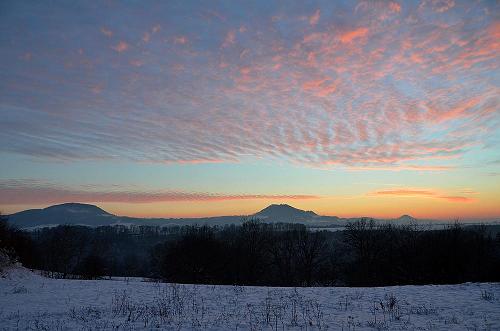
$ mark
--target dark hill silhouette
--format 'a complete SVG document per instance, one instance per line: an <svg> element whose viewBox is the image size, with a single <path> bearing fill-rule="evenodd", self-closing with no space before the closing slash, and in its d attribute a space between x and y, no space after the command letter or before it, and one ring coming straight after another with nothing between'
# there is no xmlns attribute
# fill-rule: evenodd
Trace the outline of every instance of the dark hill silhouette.
<svg viewBox="0 0 500 331"><path fill-rule="evenodd" d="M55 205L42 209L48 212L61 213L84 213L96 215L111 215L111 214L100 208L94 205L89 204L77 203L65 203L63 204Z"/></svg>
<svg viewBox="0 0 500 331"><path fill-rule="evenodd" d="M305 211L291 206L286 204L273 204L260 211L253 215L254 217L264 219L275 221L284 221L288 220L290 222L301 220L310 220L319 216L312 211Z"/></svg>
<svg viewBox="0 0 500 331"><path fill-rule="evenodd" d="M245 219L259 219L265 222L300 223L310 227L323 228L331 228L344 227L347 223L361 219L359 218L341 218L334 216L321 216L312 211L305 211L286 204L273 204L252 215L223 216L199 218L136 218L114 215L94 205L79 203L65 203L41 209L35 209L27 210L6 216L11 224L19 228L31 228L53 226L66 224L91 226L91 227L111 225L153 225L160 226L183 225L216 225L239 224ZM425 223L430 220L419 220L409 215L404 215L398 218L387 220L381 219L375 221L380 222L388 222L396 224Z"/></svg>
<svg viewBox="0 0 500 331"><path fill-rule="evenodd" d="M398 222L408 223L417 221L418 220L410 215L405 214L401 216L398 218L394 220Z"/></svg>
<svg viewBox="0 0 500 331"><path fill-rule="evenodd" d="M23 211L7 216L10 223L20 228L31 228L62 225L64 224L75 225L95 226L118 225L158 225L162 226L175 225L192 225L196 224L201 225L205 224L212 225L238 224L244 219L260 219L266 222L278 222L303 223L311 226L315 225L342 225L337 217L320 216L311 211L306 211L284 204L278 205L274 204L267 207L253 215L208 217L204 218L136 218L114 215L94 205L79 203L65 203L52 206L42 209L33 209Z"/></svg>
<svg viewBox="0 0 500 331"><path fill-rule="evenodd" d="M8 216L9 221L21 228L28 227L47 226L64 224L96 226L112 224L116 222L118 217L113 215L94 205L77 203L65 203L63 204L55 205L42 209L32 209L19 212Z"/></svg>

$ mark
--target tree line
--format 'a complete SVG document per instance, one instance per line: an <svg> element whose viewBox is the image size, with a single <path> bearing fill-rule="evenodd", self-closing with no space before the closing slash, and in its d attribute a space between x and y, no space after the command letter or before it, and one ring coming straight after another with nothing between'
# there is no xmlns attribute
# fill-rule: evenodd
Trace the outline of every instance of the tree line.
<svg viewBox="0 0 500 331"><path fill-rule="evenodd" d="M109 226L95 228L65 225L28 232L18 230L0 220L0 250L12 260L17 259L27 267L44 271L48 276L61 277L96 278L110 276L127 276L146 277L181 283L256 285L271 286L379 286L413 284L439 284L469 282L500 281L500 235L493 236L485 226L463 227L457 224L441 230L424 230L410 226L381 225L367 219L349 224L343 232L313 231L300 224L269 224L251 219L239 225L215 226L140 227Z"/></svg>

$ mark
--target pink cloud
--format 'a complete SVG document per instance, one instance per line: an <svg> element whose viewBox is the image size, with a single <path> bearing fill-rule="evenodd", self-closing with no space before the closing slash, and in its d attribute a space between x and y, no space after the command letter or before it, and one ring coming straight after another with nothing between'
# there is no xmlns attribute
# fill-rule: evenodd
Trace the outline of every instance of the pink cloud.
<svg viewBox="0 0 500 331"><path fill-rule="evenodd" d="M305 91L309 91L320 97L324 97L329 95L335 92L337 88L337 83L333 82L328 78L323 78L321 79L313 80L305 82L302 86Z"/></svg>
<svg viewBox="0 0 500 331"><path fill-rule="evenodd" d="M342 33L339 37L339 40L343 43L350 43L354 41L356 39L364 37L368 34L368 29L364 27L360 27L360 28Z"/></svg>
<svg viewBox="0 0 500 331"><path fill-rule="evenodd" d="M451 9L455 6L455 1L453 0L425 0L421 3L420 7L423 8L427 6L428 6L434 11L438 13L443 13Z"/></svg>
<svg viewBox="0 0 500 331"><path fill-rule="evenodd" d="M236 32L235 30L232 30L228 31L223 42L222 47L228 47L231 45L235 43L236 37Z"/></svg>
<svg viewBox="0 0 500 331"><path fill-rule="evenodd" d="M312 26L317 25L319 21L320 17L320 11L318 8L313 15L309 17L309 24Z"/></svg>
<svg viewBox="0 0 500 331"><path fill-rule="evenodd" d="M144 162L237 162L246 158L273 159L318 168L333 166L351 170L444 171L460 168L465 154L491 147L498 120L499 90L494 81L500 49L500 25L492 16L485 15L482 21L458 19L450 10L439 14L412 12L412 6L402 9L397 1L369 1L360 3L353 13L358 28L345 26L353 20L339 20L329 11L329 20L324 20L324 8L317 14L323 20L312 28L307 26L315 8L302 18L301 28L284 35L279 28L297 18L283 13L268 13L280 17L262 20L257 27L252 21L233 22L232 27L211 14L210 27L221 33L219 42L211 47L172 47L136 49L120 63L107 62L105 56L89 60L77 55L79 63L70 63L74 71L80 64L90 78L105 65L123 84L114 98L71 98L54 100L55 104L40 105L40 100L25 101L43 109L55 109L37 113L38 117L46 116L48 125L38 125L36 133L24 128L28 134L40 137L38 141L28 140L21 129L33 124L18 121L6 135L16 142L9 144L21 154L66 160L81 159L123 159ZM26 86L12 82L9 87L21 91L28 89L54 94L50 87L33 81ZM122 63L140 67L143 61L157 66L157 73L142 70L123 70ZM166 34L174 30L166 29L164 38L176 44L189 44L187 37ZM54 128L52 118L57 113L67 113L65 128ZM101 88L92 88L93 82L80 82L86 92L100 93ZM460 4L475 14L485 4ZM80 129L81 123L94 123L84 134ZM153 40L160 27L153 29L149 36ZM210 44L199 34L200 45ZM435 165L435 160L447 160L445 165ZM127 116L116 116L119 107ZM137 30L136 36L144 37L144 30ZM56 74L51 80L65 81ZM428 1L425 10L430 10L432 3ZM238 44L241 32L246 37ZM75 109L88 109L80 114ZM26 118L34 117L25 110ZM101 113L90 109L105 109ZM86 145L74 142L89 141Z"/></svg>
<svg viewBox="0 0 500 331"><path fill-rule="evenodd" d="M184 36L176 36L175 38L174 36L173 42L174 40L174 44L179 44L183 45L188 43L188 38Z"/></svg>
<svg viewBox="0 0 500 331"><path fill-rule="evenodd" d="M319 196L311 195L299 195L287 194L283 195L253 194L236 194L201 192L190 192L174 190L156 190L150 191L142 190L138 190L134 188L116 187L111 190L102 190L100 186L88 185L77 187L69 187L32 180L0 180L0 204L31 204L58 203L71 201L86 202L112 202L135 203L171 202L184 201L215 201L238 200L300 200L319 199Z"/></svg>
<svg viewBox="0 0 500 331"><path fill-rule="evenodd" d="M247 67L244 67L240 69L240 73L243 75L247 75L251 73L251 68Z"/></svg>
<svg viewBox="0 0 500 331"><path fill-rule="evenodd" d="M129 47L129 46L126 42L122 41L119 42L119 43L111 47L114 50L120 53L126 51Z"/></svg>
<svg viewBox="0 0 500 331"><path fill-rule="evenodd" d="M153 25L152 32L154 33L158 33L160 31L161 27L160 25L155 25L154 27Z"/></svg>
<svg viewBox="0 0 500 331"><path fill-rule="evenodd" d="M398 13L401 12L401 5L399 3L395 2L390 2L389 5L389 9L394 12Z"/></svg>

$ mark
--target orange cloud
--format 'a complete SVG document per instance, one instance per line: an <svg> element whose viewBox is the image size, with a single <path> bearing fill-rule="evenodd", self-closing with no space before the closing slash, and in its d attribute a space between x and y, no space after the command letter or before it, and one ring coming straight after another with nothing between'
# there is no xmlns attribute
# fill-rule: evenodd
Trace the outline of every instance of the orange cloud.
<svg viewBox="0 0 500 331"><path fill-rule="evenodd" d="M435 192L427 190L411 189L395 189L391 190L388 190L378 191L371 193L374 195L384 195L403 196L435 196L436 194Z"/></svg>
<svg viewBox="0 0 500 331"><path fill-rule="evenodd" d="M394 189L384 190L369 193L369 195L376 196L387 196L410 197L420 197L440 199L446 200L450 202L471 202L476 200L470 197L443 195L438 193L437 191L428 189L399 188Z"/></svg>
<svg viewBox="0 0 500 331"><path fill-rule="evenodd" d="M447 200L451 202L472 202L476 200L474 199L469 197L457 196L440 196L439 198Z"/></svg>
<svg viewBox="0 0 500 331"><path fill-rule="evenodd" d="M394 2L390 2L389 4L389 8L391 11L399 13L401 10L401 5L398 3Z"/></svg>
<svg viewBox="0 0 500 331"><path fill-rule="evenodd" d="M368 34L368 29L363 27L360 27L360 28L350 31L344 33L339 36L339 40L343 43L350 43L354 41L356 39L364 37Z"/></svg>

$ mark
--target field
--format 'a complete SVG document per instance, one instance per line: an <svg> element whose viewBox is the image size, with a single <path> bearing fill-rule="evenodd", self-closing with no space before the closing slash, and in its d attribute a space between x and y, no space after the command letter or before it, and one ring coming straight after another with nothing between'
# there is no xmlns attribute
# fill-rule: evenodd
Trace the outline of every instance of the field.
<svg viewBox="0 0 500 331"><path fill-rule="evenodd" d="M119 329L136 330L156 328L186 330L199 329L222 330L320 330L325 329L340 330L500 330L500 284L490 283L470 283L457 285L380 287L376 288L280 288L168 284L144 281L140 279L84 280L67 280L46 278L18 266L9 270L0 279L0 329L60 330L71 329L93 330L102 329Z"/></svg>

